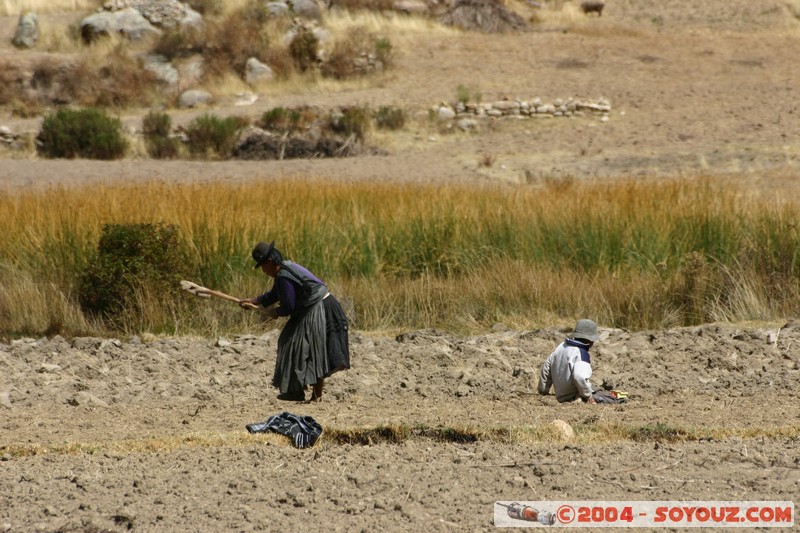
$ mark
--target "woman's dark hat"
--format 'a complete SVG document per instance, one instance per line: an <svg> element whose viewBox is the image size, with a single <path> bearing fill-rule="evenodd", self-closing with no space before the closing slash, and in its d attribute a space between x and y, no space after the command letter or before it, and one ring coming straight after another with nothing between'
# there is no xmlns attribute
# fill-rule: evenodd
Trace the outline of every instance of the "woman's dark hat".
<svg viewBox="0 0 800 533"><path fill-rule="evenodd" d="M263 242L259 242L255 247L252 252L252 256L256 263L254 268L257 269L267 260L268 260L270 255L274 248L274 240L268 244Z"/></svg>

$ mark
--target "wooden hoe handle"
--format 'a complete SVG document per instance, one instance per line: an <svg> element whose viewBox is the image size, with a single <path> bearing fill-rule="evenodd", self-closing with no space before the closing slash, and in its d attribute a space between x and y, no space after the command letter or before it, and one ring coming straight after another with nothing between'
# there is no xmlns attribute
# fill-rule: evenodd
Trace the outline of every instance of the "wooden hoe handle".
<svg viewBox="0 0 800 533"><path fill-rule="evenodd" d="M183 280L181 283L181 288L193 294L202 298L208 298L212 296L231 301L250 308L257 309L261 307L243 301L242 299L217 291L201 286L189 281Z"/></svg>

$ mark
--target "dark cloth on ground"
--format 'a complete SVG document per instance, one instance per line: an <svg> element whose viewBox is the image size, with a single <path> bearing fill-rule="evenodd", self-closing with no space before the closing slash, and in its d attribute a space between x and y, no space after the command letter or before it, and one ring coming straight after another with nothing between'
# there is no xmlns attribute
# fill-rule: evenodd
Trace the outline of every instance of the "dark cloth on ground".
<svg viewBox="0 0 800 533"><path fill-rule="evenodd" d="M249 433L264 433L270 431L291 437L294 447L301 448L312 447L323 433L323 427L311 417L295 415L287 412L283 412L269 417L265 422L249 424L245 426Z"/></svg>
<svg viewBox="0 0 800 533"><path fill-rule="evenodd" d="M616 391L599 390L593 392L592 396L596 403L601 404L616 404L628 402L627 393L623 393Z"/></svg>

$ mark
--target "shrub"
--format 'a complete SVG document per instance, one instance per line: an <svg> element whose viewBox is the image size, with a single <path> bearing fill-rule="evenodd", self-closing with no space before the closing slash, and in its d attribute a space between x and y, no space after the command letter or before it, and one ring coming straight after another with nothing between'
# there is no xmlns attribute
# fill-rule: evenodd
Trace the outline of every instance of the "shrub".
<svg viewBox="0 0 800 533"><path fill-rule="evenodd" d="M459 84L456 90L456 100L463 104L467 104L471 102L477 103L481 102L482 95L478 90L470 88L466 86Z"/></svg>
<svg viewBox="0 0 800 533"><path fill-rule="evenodd" d="M146 137L165 137L169 135L171 131L171 118L168 114L151 111L143 118L143 132Z"/></svg>
<svg viewBox="0 0 800 533"><path fill-rule="evenodd" d="M240 131L245 124L244 120L238 117L230 117L222 118L211 114L207 114L193 119L186 129L189 150L195 154L215 155L220 158L226 158L231 155Z"/></svg>
<svg viewBox="0 0 800 533"><path fill-rule="evenodd" d="M264 63L268 64L273 71L277 79L289 79L295 72L294 60L286 46L272 46L265 54L264 59Z"/></svg>
<svg viewBox="0 0 800 533"><path fill-rule="evenodd" d="M243 73L248 59L254 56L260 60L265 58L269 49L269 37L265 27L265 22L258 9L253 10L243 9L231 14L218 24L208 23L203 46L204 58L208 66L210 73L220 75L232 69L239 74Z"/></svg>
<svg viewBox="0 0 800 533"><path fill-rule="evenodd" d="M291 133L301 129L309 127L317 118L317 114L312 108L306 107L301 107L292 109L288 109L281 107L277 107L265 112L261 117L259 125L264 129L282 133Z"/></svg>
<svg viewBox="0 0 800 533"><path fill-rule="evenodd" d="M305 72L314 68L317 64L318 58L319 40L312 32L306 29L301 29L292 40L289 46L289 51L296 68L301 72Z"/></svg>
<svg viewBox="0 0 800 533"><path fill-rule="evenodd" d="M81 277L79 293L79 301L84 311L104 319L108 324L120 326L128 318L140 314L141 300L137 299L142 290L148 290L164 299L176 297L179 285L181 268L186 262L176 226L157 224L108 224L103 227L95 260L89 262Z"/></svg>
<svg viewBox="0 0 800 533"><path fill-rule="evenodd" d="M148 153L152 157L158 159L170 159L178 156L179 146L179 141L170 136L171 130L171 117L165 113L161 113L152 111L145 116L143 120L143 132Z"/></svg>
<svg viewBox="0 0 800 533"><path fill-rule="evenodd" d="M27 68L10 60L0 60L0 105L10 106L14 115L26 118L37 115L43 105L51 104L51 95L57 92L59 85L59 63L53 59L43 59L32 65L32 71L28 73Z"/></svg>
<svg viewBox="0 0 800 533"><path fill-rule="evenodd" d="M381 106L376 112L374 118L378 129L395 130L401 129L405 125L406 117L406 113L402 109L389 106Z"/></svg>
<svg viewBox="0 0 800 533"><path fill-rule="evenodd" d="M156 76L153 72L142 68L138 58L131 54L120 44L108 56L98 60L87 58L83 59L72 69L65 70L58 79L62 94L56 95L63 101L73 101L81 105L92 107L111 107L124 108L133 105L149 105L155 95Z"/></svg>
<svg viewBox="0 0 800 533"><path fill-rule="evenodd" d="M368 109L364 107L346 107L341 109L341 113L332 113L330 125L332 131L348 136L353 135L360 140L364 140L369 129L370 119L370 114Z"/></svg>
<svg viewBox="0 0 800 533"><path fill-rule="evenodd" d="M108 116L100 110L93 108L79 110L62 109L44 118L41 130L37 137L39 144L38 150L41 155L51 158L69 158L82 157L92 159L112 160L124 157L128 144L122 134L120 120Z"/></svg>
<svg viewBox="0 0 800 533"><path fill-rule="evenodd" d="M377 39L374 46L376 58L387 68L393 62L393 46L388 38L383 37Z"/></svg>
<svg viewBox="0 0 800 533"><path fill-rule="evenodd" d="M374 51L374 39L370 32L363 26L357 26L349 30L344 39L336 41L325 62L322 69L322 75L339 79L346 79L354 76L363 75L369 71L370 65L368 58Z"/></svg>
<svg viewBox="0 0 800 533"><path fill-rule="evenodd" d="M264 129L276 131L289 131L291 129L291 120L289 111L282 107L277 107L263 113L260 122L262 128Z"/></svg>
<svg viewBox="0 0 800 533"><path fill-rule="evenodd" d="M156 42L152 50L153 53L163 56L169 60L182 57L188 56L194 53L199 53L203 51L202 37L198 30L188 30L186 31L173 29L162 33Z"/></svg>

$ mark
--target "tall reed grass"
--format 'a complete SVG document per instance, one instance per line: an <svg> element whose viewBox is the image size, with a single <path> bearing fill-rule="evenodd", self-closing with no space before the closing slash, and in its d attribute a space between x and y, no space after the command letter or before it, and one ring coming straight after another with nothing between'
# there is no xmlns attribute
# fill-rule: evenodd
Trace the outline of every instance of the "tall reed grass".
<svg viewBox="0 0 800 533"><path fill-rule="evenodd" d="M553 182L541 187L484 187L326 182L298 178L237 184L136 184L0 193L0 333L8 336L58 330L67 334L85 330L91 325L75 309L78 280L94 254L104 224L161 223L178 225L190 259L181 275L198 283L242 297L257 295L270 285L261 272L253 270L250 252L255 242L275 240L284 253L324 278L348 309L356 327L364 330L439 327L464 331L480 330L500 321L514 327L538 327L589 315L604 325L637 329L687 325L710 321L774 320L796 315L800 306L800 211L797 204L768 202L712 180L696 179L654 183L626 182L604 183ZM149 295L146 315L128 328L173 333L219 333L271 326L231 305L204 301L169 306Z"/></svg>

